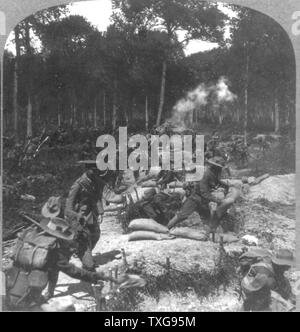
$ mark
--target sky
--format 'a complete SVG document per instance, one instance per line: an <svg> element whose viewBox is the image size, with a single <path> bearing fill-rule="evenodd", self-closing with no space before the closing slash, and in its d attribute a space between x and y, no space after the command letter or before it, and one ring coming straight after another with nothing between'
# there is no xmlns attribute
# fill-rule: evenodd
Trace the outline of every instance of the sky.
<svg viewBox="0 0 300 332"><path fill-rule="evenodd" d="M111 0L95 0L93 1L88 1L73 3L69 8L71 14L75 15L75 14L84 16L89 22L95 26L101 31L105 31L107 27L110 23L109 18L112 13ZM185 54L188 55L202 51L207 51L219 46L217 43L212 43L199 40L194 40L187 45L185 50Z"/></svg>
<svg viewBox="0 0 300 332"><path fill-rule="evenodd" d="M84 17L93 25L100 31L105 31L107 27L110 23L110 17L112 13L112 9L111 0L96 0L92 1L88 1L76 2L69 5L70 15L80 15ZM218 47L218 43L212 43L199 40L194 40L189 42L184 51L187 56L194 53L207 51L212 49ZM14 46L12 42L13 38L14 38L13 33L11 33L6 44L6 48L13 53L15 53ZM220 3L218 7L231 17L235 16L234 12L226 8ZM229 27L226 28L225 36L226 38L230 35L229 31ZM181 37L179 34L179 39Z"/></svg>

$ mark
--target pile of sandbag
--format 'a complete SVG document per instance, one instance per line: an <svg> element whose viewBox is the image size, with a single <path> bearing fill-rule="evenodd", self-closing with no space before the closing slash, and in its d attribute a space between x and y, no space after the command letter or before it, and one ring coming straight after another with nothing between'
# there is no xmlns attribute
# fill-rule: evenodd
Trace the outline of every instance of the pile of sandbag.
<svg viewBox="0 0 300 332"><path fill-rule="evenodd" d="M172 229L174 230L170 230L165 226L161 225L152 219L145 219L139 218L141 219L135 219L131 221L128 227L132 232L129 235L128 241L145 240L171 240L177 238L184 238L196 240L203 241L207 240L205 233L194 229L190 229L185 227L179 227Z"/></svg>
<svg viewBox="0 0 300 332"><path fill-rule="evenodd" d="M135 219L131 221L128 228L133 232L129 234L128 241L149 240L155 240L159 241L164 240L171 240L177 238L184 238L199 241L208 241L207 233L205 231L197 229L185 227L176 227L170 230L165 226L158 223L152 219L145 219L141 218L139 219ZM215 242L220 242L222 237L222 243L230 243L239 241L238 237L231 233L222 234L217 232L214 237Z"/></svg>

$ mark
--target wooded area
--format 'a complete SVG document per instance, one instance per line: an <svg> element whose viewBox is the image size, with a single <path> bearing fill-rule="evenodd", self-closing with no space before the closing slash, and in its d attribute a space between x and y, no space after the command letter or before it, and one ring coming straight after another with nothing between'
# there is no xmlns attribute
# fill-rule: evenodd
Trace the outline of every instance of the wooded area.
<svg viewBox="0 0 300 332"><path fill-rule="evenodd" d="M215 105L212 101L194 108L193 126L233 124L241 133L248 130L280 132L295 130L295 61L293 49L287 34L276 22L260 13L240 7L231 7L237 14L236 18L227 17L217 5L193 0L113 0L113 12L111 23L106 32L100 32L82 17L69 15L67 6L52 8L38 13L19 23L14 30L14 54L6 50L4 60L4 134L21 139L39 134L44 127L96 127L108 132L126 124L131 130L146 130L169 119L175 103L200 84L215 84L221 77L225 77L231 92L238 97L232 102ZM209 51L185 56L184 48L188 42L197 39L219 43L219 47ZM224 28L230 24L231 38L224 41ZM184 39L180 41L177 34L184 30Z"/></svg>

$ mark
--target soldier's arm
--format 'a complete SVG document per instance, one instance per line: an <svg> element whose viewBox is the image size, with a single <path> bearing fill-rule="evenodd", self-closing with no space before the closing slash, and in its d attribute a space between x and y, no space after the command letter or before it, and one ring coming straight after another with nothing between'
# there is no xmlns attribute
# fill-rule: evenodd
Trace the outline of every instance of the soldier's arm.
<svg viewBox="0 0 300 332"><path fill-rule="evenodd" d="M224 188L227 193L228 191L230 186L229 185L227 182L227 181L220 179L219 180L219 185Z"/></svg>
<svg viewBox="0 0 300 332"><path fill-rule="evenodd" d="M79 184L75 182L72 186L69 192L68 198L67 198L66 202L65 211L66 213L71 212L76 212L75 210L75 206L78 194L80 189L80 185Z"/></svg>
<svg viewBox="0 0 300 332"><path fill-rule="evenodd" d="M93 272L80 268L69 262L68 255L61 249L57 249L56 253L57 257L56 262L57 268L62 272L66 274L72 278L91 283L95 283L99 280L111 280L111 278L103 273L95 272Z"/></svg>
<svg viewBox="0 0 300 332"><path fill-rule="evenodd" d="M209 201L215 202L216 203L220 203L220 199L217 198L211 194L210 189L211 191L211 186L209 185L210 181L210 180L209 176L205 175L204 175L203 179L196 185L196 191L200 196Z"/></svg>

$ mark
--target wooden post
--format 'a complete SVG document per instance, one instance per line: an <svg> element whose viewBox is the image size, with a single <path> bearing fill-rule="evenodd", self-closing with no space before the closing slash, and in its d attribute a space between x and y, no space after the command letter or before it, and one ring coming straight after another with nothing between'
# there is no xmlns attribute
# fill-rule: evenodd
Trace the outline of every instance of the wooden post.
<svg viewBox="0 0 300 332"><path fill-rule="evenodd" d="M112 291L113 287L113 282L111 281L109 281L109 290ZM109 277L112 278L113 276L112 268L109 268Z"/></svg>
<svg viewBox="0 0 300 332"><path fill-rule="evenodd" d="M123 263L125 271L126 271L128 267L128 263L126 258L126 254L124 248L122 248L121 251L122 251L122 255Z"/></svg>

